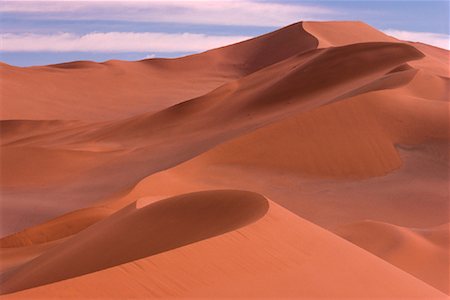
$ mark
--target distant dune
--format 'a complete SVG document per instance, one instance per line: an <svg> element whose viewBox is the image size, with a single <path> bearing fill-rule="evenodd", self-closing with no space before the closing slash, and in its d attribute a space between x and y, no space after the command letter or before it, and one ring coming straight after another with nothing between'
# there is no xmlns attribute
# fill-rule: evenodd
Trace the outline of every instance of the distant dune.
<svg viewBox="0 0 450 300"><path fill-rule="evenodd" d="M113 61L98 63L84 61L37 67L22 68L1 64L1 197L2 201L0 278L2 298L42 299L64 297L79 299L171 297L346 298L445 299L449 292L449 87L449 51L427 45L397 40L361 22L301 22L243 42L177 59L151 59L133 62Z"/></svg>

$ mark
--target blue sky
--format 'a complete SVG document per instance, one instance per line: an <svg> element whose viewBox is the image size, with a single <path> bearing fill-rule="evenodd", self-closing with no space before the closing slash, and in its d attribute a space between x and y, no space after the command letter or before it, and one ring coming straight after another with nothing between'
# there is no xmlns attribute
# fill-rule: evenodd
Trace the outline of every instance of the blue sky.
<svg viewBox="0 0 450 300"><path fill-rule="evenodd" d="M373 1L280 1L274 0L258 1L254 0L228 1L164 1L150 0L128 1L66 1L0 1L0 60L9 64L20 66L40 65L77 60L87 60L102 61L114 59L136 60L154 57L174 57L202 51L242 40L265 33L301 20L361 20L389 34L402 39L424 42L448 49L449 21L449 1L389 1L385 0Z"/></svg>

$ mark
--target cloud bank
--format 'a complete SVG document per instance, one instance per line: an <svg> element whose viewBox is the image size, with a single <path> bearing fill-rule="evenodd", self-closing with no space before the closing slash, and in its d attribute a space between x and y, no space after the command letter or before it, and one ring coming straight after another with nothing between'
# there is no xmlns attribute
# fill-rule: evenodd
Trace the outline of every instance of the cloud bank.
<svg viewBox="0 0 450 300"><path fill-rule="evenodd" d="M231 44L251 38L250 36L227 36L190 33L134 32L108 32L104 33L95 32L82 35L70 33L44 34L23 33L25 34L7 33L0 33L0 51L11 52L108 52L112 53L123 52L199 52ZM423 32L417 32L389 29L382 32L402 40L420 42L446 49L450 48L450 40L448 35L442 34Z"/></svg>
<svg viewBox="0 0 450 300"><path fill-rule="evenodd" d="M38 1L3 1L0 7L0 12L21 14L22 18L47 19L82 20L112 20L192 24L229 25L260 26L280 26L296 22L300 20L316 20L325 19L338 12L331 9L316 5L303 5L291 3L262 2L249 0L193 1L155 1L151 0L131 1Z"/></svg>
<svg viewBox="0 0 450 300"><path fill-rule="evenodd" d="M222 36L187 33L179 33L175 34L148 32L144 33L128 32L110 32L106 33L91 33L83 35L78 35L70 33L48 34L18 34L6 33L0 34L0 51L19 52L73 52L77 51L86 52L197 52L219 47L238 42L250 38L247 36Z"/></svg>

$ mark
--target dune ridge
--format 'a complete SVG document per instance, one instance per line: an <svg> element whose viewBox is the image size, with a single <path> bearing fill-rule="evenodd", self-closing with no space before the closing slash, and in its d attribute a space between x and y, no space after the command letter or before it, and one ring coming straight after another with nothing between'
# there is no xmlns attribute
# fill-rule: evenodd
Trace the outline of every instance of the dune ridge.
<svg viewBox="0 0 450 300"><path fill-rule="evenodd" d="M33 120L46 120L53 119L101 121L127 117L138 114L143 111L155 112L191 98L201 95L227 82L234 80L299 53L314 49L317 45L317 40L303 29L302 23L296 23L271 33L230 46L211 50L203 53L174 59L163 59L157 58L131 62L113 60L101 63L82 61L43 66L20 68L4 64L0 65L2 94L6 101L1 101L0 120L28 119ZM14 83L28 81L26 89ZM23 110L24 105L30 109ZM48 81L55 84L48 85Z"/></svg>
<svg viewBox="0 0 450 300"><path fill-rule="evenodd" d="M263 216L268 208L268 204L264 197L250 192L236 191L208 191L178 196L164 200L142 207L139 202L126 207L100 222L92 226L75 236L15 270L2 276L2 293L8 293L82 275L149 256L234 230L255 221Z"/></svg>

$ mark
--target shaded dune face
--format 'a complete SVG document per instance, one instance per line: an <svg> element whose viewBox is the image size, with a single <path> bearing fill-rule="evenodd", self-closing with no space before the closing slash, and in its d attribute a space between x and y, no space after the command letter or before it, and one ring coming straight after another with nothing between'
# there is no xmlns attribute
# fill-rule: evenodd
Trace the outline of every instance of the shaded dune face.
<svg viewBox="0 0 450 300"><path fill-rule="evenodd" d="M241 191L224 191L200 192L178 196L164 200L142 207L139 201L121 210L35 259L2 277L2 293L8 293L74 277L93 272L153 255L231 231L256 221L266 213L269 207L266 199L258 194Z"/></svg>

